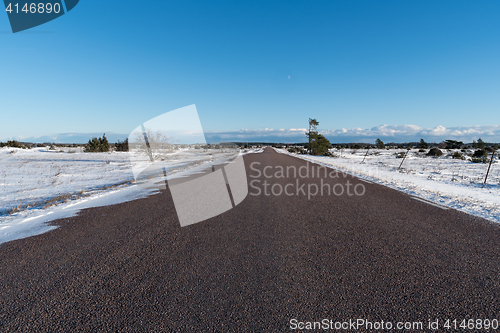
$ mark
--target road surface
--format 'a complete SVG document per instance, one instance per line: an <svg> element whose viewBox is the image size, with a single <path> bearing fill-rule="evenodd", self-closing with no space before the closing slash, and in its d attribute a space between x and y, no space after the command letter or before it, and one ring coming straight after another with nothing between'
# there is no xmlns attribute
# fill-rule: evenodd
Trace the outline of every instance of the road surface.
<svg viewBox="0 0 500 333"><path fill-rule="evenodd" d="M263 153L245 155L248 180L253 182L248 197L234 209L204 222L181 228L168 190L147 198L115 205L84 210L76 217L55 221L61 227L49 233L0 245L0 332L267 332L292 331L293 323L327 320L342 322L361 319L377 322L422 322L426 328L429 321L439 320L441 327L445 319L500 319L500 229L498 225L451 209L444 209L414 199L408 195L380 185L366 183L350 176L335 178L275 178L280 166L318 168L300 159L278 153L268 148ZM362 184L366 189L364 195L316 195L309 198L291 185L286 190L294 195L255 195L266 180L274 186L275 194L288 184L312 184L328 184L340 193L341 186Z"/></svg>

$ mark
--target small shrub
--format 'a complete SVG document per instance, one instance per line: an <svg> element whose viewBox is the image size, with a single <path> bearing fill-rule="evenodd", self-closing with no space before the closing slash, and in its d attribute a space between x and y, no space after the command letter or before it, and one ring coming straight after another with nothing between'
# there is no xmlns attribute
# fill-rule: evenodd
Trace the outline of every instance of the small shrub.
<svg viewBox="0 0 500 333"><path fill-rule="evenodd" d="M30 149L32 145L28 144L22 143L15 140L10 140L6 142L8 143L0 143L0 147L5 147L3 146L14 148Z"/></svg>
<svg viewBox="0 0 500 333"><path fill-rule="evenodd" d="M487 156L482 156L484 157L476 158L473 157L471 160L472 163L487 163L489 162Z"/></svg>
<svg viewBox="0 0 500 333"><path fill-rule="evenodd" d="M326 156L331 157L335 157L335 155L334 155L329 151L328 151L323 155Z"/></svg>
<svg viewBox="0 0 500 333"><path fill-rule="evenodd" d="M9 141L11 140L7 141L7 146L9 147L18 148L22 148L22 144L15 140Z"/></svg>
<svg viewBox="0 0 500 333"><path fill-rule="evenodd" d="M307 154L307 151L304 149L300 147L290 147L288 150L288 152L293 153L303 154Z"/></svg>
<svg viewBox="0 0 500 333"><path fill-rule="evenodd" d="M418 152L423 153L427 152L426 151L425 149L419 149Z"/></svg>
<svg viewBox="0 0 500 333"><path fill-rule="evenodd" d="M396 158L404 158L404 157L406 153L407 152L399 152L395 154L396 156Z"/></svg>
<svg viewBox="0 0 500 333"><path fill-rule="evenodd" d="M463 153L461 153L457 151L458 152L455 152L452 154L452 158L455 159L464 159L463 155L461 154Z"/></svg>
<svg viewBox="0 0 500 333"><path fill-rule="evenodd" d="M482 149L479 149L474 152L473 157L478 158L480 158L488 155L488 152L487 151Z"/></svg>
<svg viewBox="0 0 500 333"><path fill-rule="evenodd" d="M119 140L118 141L115 145L115 150L118 151L128 151L129 149L128 138L123 142ZM198 149L201 147L197 146L194 148Z"/></svg>
<svg viewBox="0 0 500 333"><path fill-rule="evenodd" d="M427 156L441 156L443 155L442 151L438 148L434 147L435 148L430 149L428 153L427 152Z"/></svg>

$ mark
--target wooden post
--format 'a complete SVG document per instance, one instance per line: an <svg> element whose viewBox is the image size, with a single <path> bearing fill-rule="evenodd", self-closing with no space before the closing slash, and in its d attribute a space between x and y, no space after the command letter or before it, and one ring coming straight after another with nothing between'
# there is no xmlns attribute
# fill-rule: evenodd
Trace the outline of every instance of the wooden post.
<svg viewBox="0 0 500 333"><path fill-rule="evenodd" d="M167 190L168 188L167 173L165 167L163 167L163 173L165 178L164 182Z"/></svg>
<svg viewBox="0 0 500 333"><path fill-rule="evenodd" d="M362 163L364 163L366 157L367 157L370 147L371 146L368 146L367 151L363 159Z"/></svg>
<svg viewBox="0 0 500 333"><path fill-rule="evenodd" d="M402 161L398 169L398 171L401 167L405 159L408 154L408 152L411 150L409 149L408 149L404 156Z"/></svg>
<svg viewBox="0 0 500 333"><path fill-rule="evenodd" d="M487 180L491 166L493 162L494 156L496 152L497 151L493 151L491 159L489 165L485 179L483 184L483 188L486 184Z"/></svg>
<svg viewBox="0 0 500 333"><path fill-rule="evenodd" d="M141 126L145 142L146 146L146 150L151 162L154 162L154 160L152 152L149 141L145 128L143 124L141 124Z"/></svg>

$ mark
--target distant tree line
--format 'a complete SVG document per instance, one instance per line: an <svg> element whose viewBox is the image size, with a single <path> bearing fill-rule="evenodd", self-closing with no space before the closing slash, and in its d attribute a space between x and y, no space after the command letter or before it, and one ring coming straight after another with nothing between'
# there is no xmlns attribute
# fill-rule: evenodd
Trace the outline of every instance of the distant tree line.
<svg viewBox="0 0 500 333"><path fill-rule="evenodd" d="M25 149L28 148L28 149L32 147L32 144L27 143L23 143L15 140L10 140L5 143L1 142L0 143L0 147L8 147L17 148L21 148Z"/></svg>

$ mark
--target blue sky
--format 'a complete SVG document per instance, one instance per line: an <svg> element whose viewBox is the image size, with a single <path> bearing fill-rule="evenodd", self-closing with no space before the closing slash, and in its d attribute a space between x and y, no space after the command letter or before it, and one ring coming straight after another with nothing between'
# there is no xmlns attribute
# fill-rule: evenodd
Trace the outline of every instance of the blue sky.
<svg viewBox="0 0 500 333"><path fill-rule="evenodd" d="M81 1L71 12L51 22L24 32L12 34L6 13L0 16L0 139L37 137L62 133L129 133L141 123L168 111L195 103L204 129L227 139L258 140L283 136L285 142L303 137L297 129L306 128L309 116L318 119L322 131L335 141L373 141L375 136L406 140L425 134L436 140L454 138L466 140L482 135L490 141L500 141L500 1L254 1L250 2L148 1Z"/></svg>

